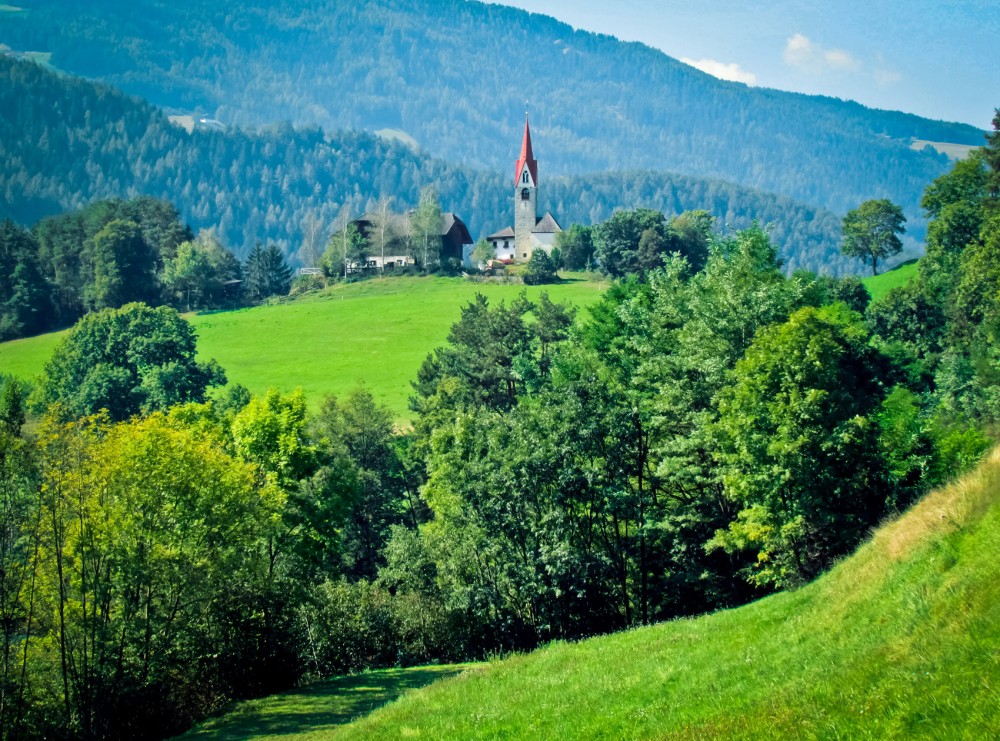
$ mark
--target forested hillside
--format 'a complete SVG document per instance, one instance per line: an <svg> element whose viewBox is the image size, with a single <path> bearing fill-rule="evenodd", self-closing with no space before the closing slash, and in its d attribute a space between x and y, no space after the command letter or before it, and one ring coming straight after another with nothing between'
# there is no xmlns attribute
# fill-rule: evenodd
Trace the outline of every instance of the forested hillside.
<svg viewBox="0 0 1000 741"><path fill-rule="evenodd" d="M194 230L215 226L223 242L243 258L257 241L277 243L290 256L297 252L308 234L323 239L342 210L354 218L380 196L394 196L394 208L415 207L423 186L436 187L443 209L459 213L475 235L484 235L510 222L510 183L507 175L452 166L395 143L365 133L326 133L317 128L295 130L288 124L259 131L195 129L192 133L170 123L161 110L103 85L55 74L37 65L0 57L0 214L28 226L44 216L79 207L97 198L149 195L171 201ZM772 226L772 236L790 267L839 272L856 270L856 263L838 255L839 223L833 213L719 181L648 172L632 172L567 177L546 181L541 205L557 214L565 227L574 222L589 224L609 217L615 208L650 207L672 213L704 208L717 217L720 226L744 227L755 219Z"/></svg>
<svg viewBox="0 0 1000 741"><path fill-rule="evenodd" d="M1000 113L988 146L928 185L922 204L933 218L916 280L872 302L859 279L784 273L771 240L760 227L709 236L705 251L647 258L651 243L680 235L647 228L634 257L641 270L619 279L584 313L541 294L498 303L478 294L416 372L407 429L364 388L310 408L303 394L225 387L226 370L197 351L195 329L169 307L106 304L111 270L89 295L102 301L61 338L31 390L15 379L0 380L0 737L152 740L171 735L234 701L365 668L477 659L738 605L772 591L803 587L853 551L876 526L977 461L996 441L1000 412ZM718 712L719 662L734 659L744 673L728 685L738 709L773 691L808 660L807 682L787 685L790 698L816 698L814 677L839 677L827 699L842 716L914 700L915 721L954 716L957 699L993 697L996 669L983 631L997 623L994 614L970 605L997 605L991 578L970 589L954 579L972 562L992 577L996 528L987 541L942 540L926 570L944 600L931 599L920 581L897 582L898 606L855 623L827 619L855 609L836 592L811 613L795 594L773 604L800 604L789 639L703 654L711 671L700 695ZM650 690L634 707L668 707L670 687L699 686L621 660L613 690ZM607 233L651 215L632 214L594 228L595 250L633 260ZM975 522L957 510L932 508L925 521L967 538ZM96 278L117 232L136 222L116 219L93 238ZM764 609L736 628L736 644L772 622ZM858 674L831 672L844 655L865 657ZM759 717L773 730L774 718L795 721L780 706ZM798 636L839 635L810 651ZM822 713L816 728L844 729L836 715ZM972 666L968 681L951 681L948 668ZM508 707L526 705L504 690L490 694ZM584 736L610 735L571 719ZM794 648L782 663L768 645ZM551 702L533 716L558 718ZM906 550L908 537L902 532L891 548Z"/></svg>
<svg viewBox="0 0 1000 741"><path fill-rule="evenodd" d="M537 130L543 175L625 169L661 170L732 181L842 212L869 198L887 197L902 205L913 222L923 186L949 166L944 155L910 150L911 139L982 145L982 132L968 126L936 122L897 112L876 111L848 101L752 88L715 79L646 46L575 30L553 19L502 6L455 0L363 0L354 3L296 0L256 6L230 0L207 3L136 0L125 10L115 1L24 0L25 12L0 14L0 41L13 49L52 52L51 64L73 73L98 78L162 106L203 113L227 123L260 125L283 121L334 129L403 129L432 154L453 162L508 171L526 103Z"/></svg>

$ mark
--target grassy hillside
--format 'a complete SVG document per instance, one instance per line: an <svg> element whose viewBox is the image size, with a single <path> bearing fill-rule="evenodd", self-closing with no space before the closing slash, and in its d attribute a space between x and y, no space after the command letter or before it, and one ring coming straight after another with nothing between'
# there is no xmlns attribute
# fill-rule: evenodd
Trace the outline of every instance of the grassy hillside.
<svg viewBox="0 0 1000 741"><path fill-rule="evenodd" d="M880 529L869 543L821 579L796 592L780 594L742 608L613 635L575 644L555 644L535 653L492 664L411 694L328 737L335 738L719 738L996 738L1000 731L1000 582L997 578L996 555L1000 550L1000 454L995 453L979 469L957 483L928 496L904 516Z"/></svg>
<svg viewBox="0 0 1000 741"><path fill-rule="evenodd" d="M379 670L334 679L277 695L242 703L226 715L203 722L180 738L202 741L235 741L245 739L282 739L317 740L328 737L330 731L398 697L403 693L457 673L470 666L466 664Z"/></svg>
<svg viewBox="0 0 1000 741"><path fill-rule="evenodd" d="M362 384L401 418L405 418L411 383L428 352L445 341L451 325L459 318L461 309L480 291L492 301L511 301L524 289L532 299L546 289L552 299L583 307L597 300L605 284L577 278L558 285L539 287L472 283L458 278L403 277L337 286L314 296L281 304L231 311L189 316L198 334L199 356L217 359L226 370L231 382L243 384L257 394L273 386L286 392L301 387L314 407L325 394L344 395ZM28 379L38 375L62 333L51 334L0 344L0 372Z"/></svg>
<svg viewBox="0 0 1000 741"><path fill-rule="evenodd" d="M906 284L915 279L918 273L918 260L911 260L879 275L866 277L862 281L874 301L881 298L892 289Z"/></svg>

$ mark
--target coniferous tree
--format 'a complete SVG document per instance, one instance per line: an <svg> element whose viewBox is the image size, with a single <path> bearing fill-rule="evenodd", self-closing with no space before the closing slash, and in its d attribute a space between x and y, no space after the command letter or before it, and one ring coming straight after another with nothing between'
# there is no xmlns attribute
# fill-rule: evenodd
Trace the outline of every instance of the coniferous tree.
<svg viewBox="0 0 1000 741"><path fill-rule="evenodd" d="M269 244L266 248L257 243L248 257L244 267L244 280L245 294L248 300L254 301L261 300L273 295L286 295L290 288L293 271L287 264L281 251L275 244Z"/></svg>

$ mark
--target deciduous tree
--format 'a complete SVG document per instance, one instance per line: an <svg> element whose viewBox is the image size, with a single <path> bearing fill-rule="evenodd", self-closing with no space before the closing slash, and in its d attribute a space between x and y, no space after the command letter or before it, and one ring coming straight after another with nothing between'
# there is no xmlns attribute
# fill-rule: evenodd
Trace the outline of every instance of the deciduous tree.
<svg viewBox="0 0 1000 741"><path fill-rule="evenodd" d="M841 250L844 255L869 261L872 267L873 275L877 274L878 261L899 253L902 249L902 243L898 236L905 232L904 224L906 220L901 208L887 199L868 200L857 208L848 212L842 223L843 244Z"/></svg>
<svg viewBox="0 0 1000 741"><path fill-rule="evenodd" d="M203 400L207 387L225 383L225 374L215 361L201 362L196 361L196 342L194 330L175 310L167 307L153 308L134 302L117 309L108 309L85 316L55 348L33 397L34 405L43 409L50 404L59 403L66 414L76 417L106 410L112 420L123 420L143 412L166 409L175 404Z"/></svg>
<svg viewBox="0 0 1000 741"><path fill-rule="evenodd" d="M763 330L736 365L733 385L720 392L720 427L726 494L740 505L740 514L727 530L718 532L714 544L734 551L749 550L756 553L756 564L747 576L756 583L789 586L814 577L835 558L854 546L868 529L886 514L888 480L877 452L877 426L871 416L881 400L880 382L884 375L884 359L870 347L868 333L859 316L839 303L819 309L808 307L795 312L786 323Z"/></svg>

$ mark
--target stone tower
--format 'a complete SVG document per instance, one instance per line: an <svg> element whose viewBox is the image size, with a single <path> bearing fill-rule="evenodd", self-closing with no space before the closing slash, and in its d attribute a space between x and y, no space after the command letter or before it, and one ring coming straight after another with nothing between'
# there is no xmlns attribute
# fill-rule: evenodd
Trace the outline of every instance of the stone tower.
<svg viewBox="0 0 1000 741"><path fill-rule="evenodd" d="M516 163L514 197L514 229L515 261L524 261L530 258L533 250L532 234L537 222L537 163L533 156L527 113L520 156Z"/></svg>

